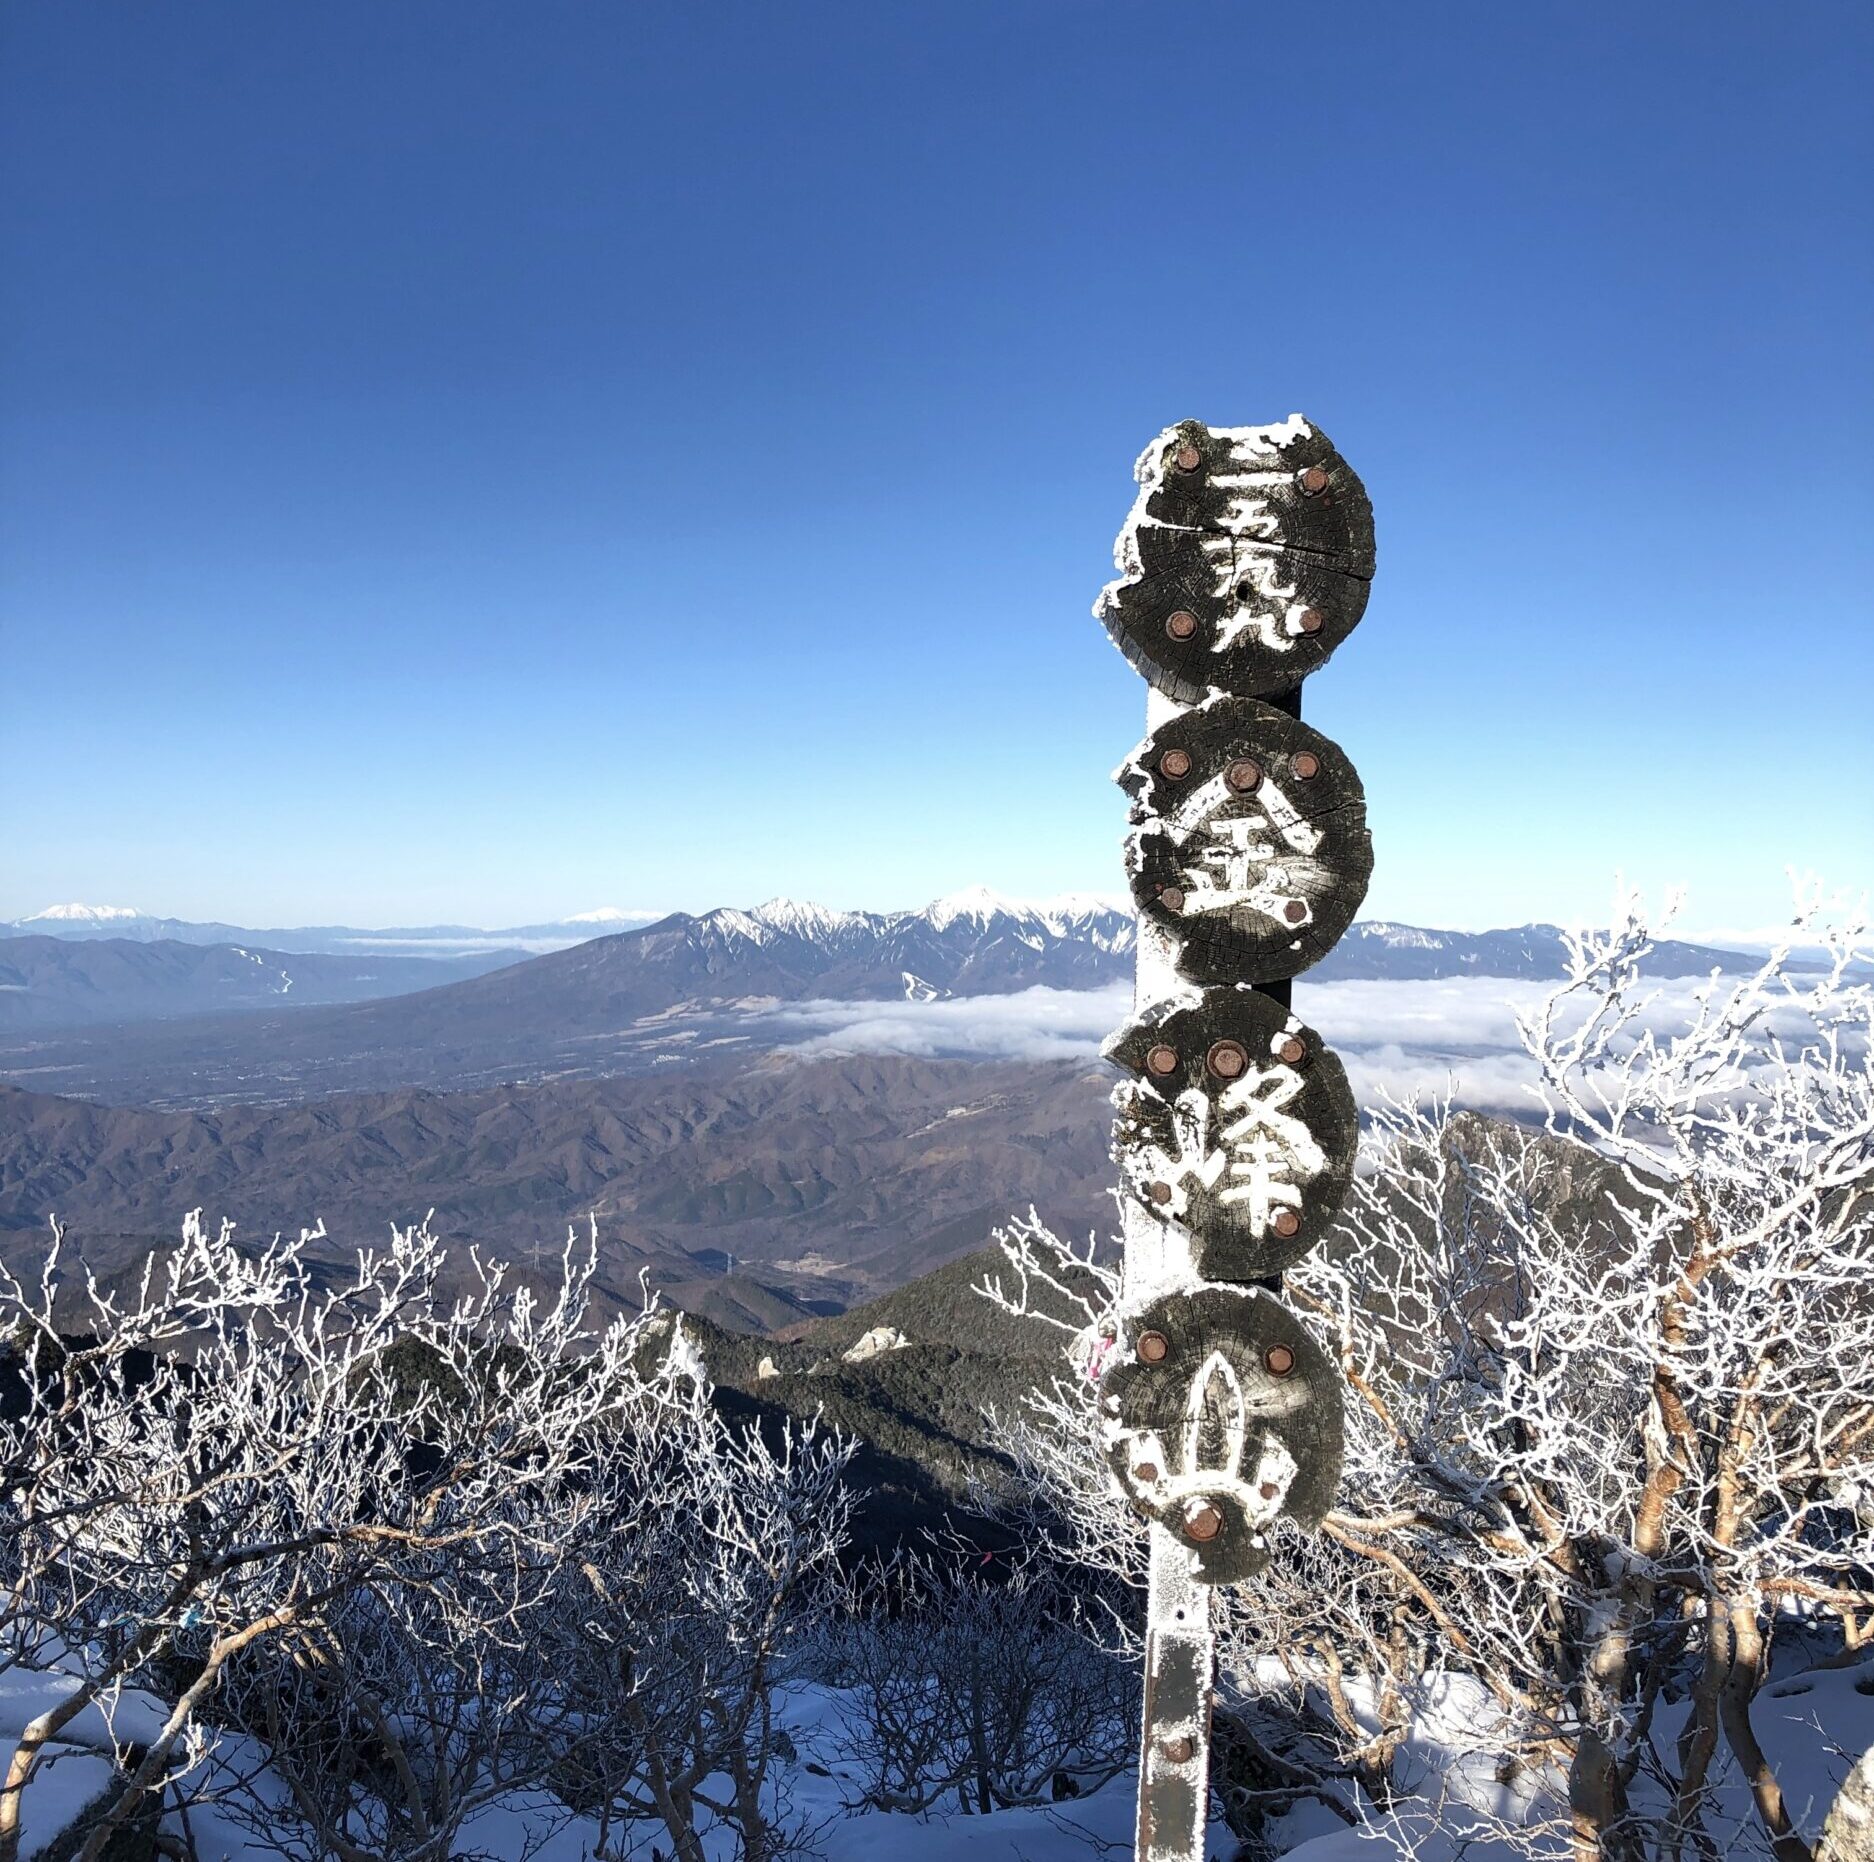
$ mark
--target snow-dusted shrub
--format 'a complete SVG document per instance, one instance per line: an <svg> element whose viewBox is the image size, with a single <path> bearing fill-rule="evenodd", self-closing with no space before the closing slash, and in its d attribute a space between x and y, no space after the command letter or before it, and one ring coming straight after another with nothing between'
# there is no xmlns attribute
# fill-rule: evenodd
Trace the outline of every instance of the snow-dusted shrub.
<svg viewBox="0 0 1874 1862"><path fill-rule="evenodd" d="M1570 976L1522 1029L1540 1076L1547 1131L1496 1125L1412 1103L1373 1112L1361 1172L1337 1234L1287 1277L1285 1296L1338 1354L1347 1376L1348 1454L1340 1507L1312 1540L1291 1533L1267 1575L1221 1603L1223 1689L1287 1743L1271 1799L1309 1793L1384 1810L1425 1783L1412 1741L1441 1716L1440 1738L1476 1753L1447 1766L1425 1822L1489 1833L1533 1855L1630 1858L1763 1854L1803 1862L1826 1805L1787 1804L1751 1714L1775 1656L1857 1649L1874 1630L1874 1003L1864 917L1827 930L1827 962L1805 971L1779 949L1751 976L1702 984L1688 1019L1665 1027L1641 983L1653 932L1633 899L1613 931L1570 939ZM1144 1540L1096 1462L1088 1362L1119 1281L1110 1271L1069 1328L1074 1372L1043 1399L1019 1439L1038 1497L1082 1561L1139 1582ZM1015 1279L997 1291L1016 1310L1052 1306L1099 1267L1028 1222L1003 1237ZM1820 893L1809 890L1797 923L1820 925Z"/></svg>
<svg viewBox="0 0 1874 1862"><path fill-rule="evenodd" d="M953 1546L929 1556L906 1555L856 1574L848 1588L841 1620L823 1650L821 1673L851 1693L855 1729L852 1755L865 1772L865 1802L882 1810L923 1813L946 1805L978 1815L1096 1789L1135 1761L1138 1734L1139 1682L1137 1669L1087 1635L1082 1619L1085 1605L1047 1561L1019 1556L986 1573L969 1547Z"/></svg>
<svg viewBox="0 0 1874 1862"><path fill-rule="evenodd" d="M661 1830L678 1862L703 1862L722 1833L739 1862L774 1862L801 1849L806 1834L791 1817L781 1788L777 1695L797 1647L814 1639L829 1606L851 1514L844 1474L855 1444L791 1419L756 1424L730 1417L715 1403L703 1366L677 1330L661 1376L645 1383L555 1572L552 1594L530 1628L530 1646L541 1673L527 1734L537 1774L598 1824L597 1856L618 1856L646 1822Z"/></svg>
<svg viewBox="0 0 1874 1862"><path fill-rule="evenodd" d="M370 1707L340 1687L327 1698L397 1726L421 1719L437 1677L492 1650L515 1650L604 1474L623 1419L656 1379L643 1368L649 1313L594 1331L585 1322L595 1249L567 1247L558 1284L546 1299L507 1284L503 1270L473 1261L464 1293L442 1295L443 1251L426 1225L394 1233L390 1246L335 1277L306 1258L312 1233L247 1252L193 1216L174 1250L148 1260L129 1291L64 1286L62 1235L32 1285L0 1267L0 1332L17 1343L0 1422L0 1536L6 1544L0 1646L12 1660L56 1660L77 1682L0 1757L0 1862L18 1855L20 1805L47 1745L80 1715L109 1707L124 1684L141 1679L175 1702L166 1724L140 1744L115 1803L80 1851L89 1862L177 1763L199 1755L210 1710L261 1713L241 1679L294 1668L314 1695L322 1662L369 1680ZM410 1812L421 1839L369 1853L446 1856L449 1821ZM438 1374L411 1385L397 1355L414 1343ZM447 1770L461 1747L432 1737L423 1762ZM466 1698L481 1715L491 1694L482 1673ZM456 1778L449 1801L473 1796L476 1778ZM395 1771L388 1735L370 1749ZM319 1805L301 1803L316 1830Z"/></svg>

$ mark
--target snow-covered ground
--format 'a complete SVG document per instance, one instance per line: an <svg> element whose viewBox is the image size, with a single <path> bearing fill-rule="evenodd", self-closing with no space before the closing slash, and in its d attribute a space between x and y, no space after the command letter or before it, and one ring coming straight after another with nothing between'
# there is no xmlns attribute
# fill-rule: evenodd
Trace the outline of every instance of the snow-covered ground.
<svg viewBox="0 0 1874 1862"><path fill-rule="evenodd" d="M850 1705L838 1690L803 1685L787 1691L782 1718L797 1756L782 1769L781 1785L796 1820L816 1831L812 1847L829 1862L857 1862L880 1855L907 1862L1080 1862L1130 1854L1134 1780L1126 1775L1079 1800L982 1816L950 1812L917 1818L855 1808L861 1789L850 1755ZM1813 1839L1853 1758L1874 1742L1874 1661L1857 1667L1796 1673L1771 1684L1756 1703L1756 1725L1800 1827ZM23 1858L39 1856L110 1785L112 1731L120 1741L148 1740L165 1711L151 1695L127 1689L107 1716L91 1708L65 1729L25 1795ZM1507 1852L1495 1844L1462 1845L1455 1809L1440 1817L1422 1811L1403 1841L1378 1828L1349 1829L1320 1806L1303 1806L1273 1829L1278 1849L1295 1862L1388 1862L1408 1854L1421 1862L1506 1862ZM530 1854L542 1862L593 1862L598 1829L590 1819L573 1817L544 1792L516 1792L481 1813L464 1829L456 1854L512 1858ZM1455 1756L1468 1739L1461 1702L1452 1698L1430 1708L1414 1730L1414 1759L1429 1794L1444 1780L1452 1799L1505 1796L1483 1767ZM60 1672L16 1669L0 1676L0 1740L9 1751L26 1723L75 1685ZM225 1805L199 1800L188 1811L189 1835L201 1862L243 1862L280 1852L257 1845ZM224 1737L198 1787L209 1799L235 1775L250 1774L262 1794L277 1793L252 1742ZM668 1845L656 1827L643 1823L619 1854L644 1862ZM1211 1862L1226 1862L1238 1845L1221 1821L1213 1821L1209 1846ZM732 1862L734 1848L725 1832L711 1847L712 1862ZM1667 1709L1656 1735L1667 1746L1678 1730L1674 1710ZM1738 1790L1725 1814L1747 1820L1749 1804Z"/></svg>

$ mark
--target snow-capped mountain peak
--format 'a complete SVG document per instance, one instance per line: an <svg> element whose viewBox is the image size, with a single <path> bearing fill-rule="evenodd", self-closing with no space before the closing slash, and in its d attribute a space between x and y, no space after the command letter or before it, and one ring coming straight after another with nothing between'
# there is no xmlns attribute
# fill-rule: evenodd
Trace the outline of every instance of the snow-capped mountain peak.
<svg viewBox="0 0 1874 1862"><path fill-rule="evenodd" d="M775 934L773 927L762 921L757 914L732 907L718 907L701 915L696 922L724 936L741 939L760 946Z"/></svg>
<svg viewBox="0 0 1874 1862"><path fill-rule="evenodd" d="M1071 892L1038 899L1016 899L979 885L937 899L914 916L922 917L940 932L965 919L985 928L994 917L1008 917L1031 927L1038 926L1056 937L1081 935L1096 921L1116 916L1131 919L1135 910L1130 900L1120 896L1085 892Z"/></svg>
<svg viewBox="0 0 1874 1862"><path fill-rule="evenodd" d="M1355 937L1396 949L1444 949L1448 935L1387 921L1369 920L1352 927Z"/></svg>
<svg viewBox="0 0 1874 1862"><path fill-rule="evenodd" d="M829 909L816 903L776 896L755 907L749 916L775 930L811 939L823 939L860 921L862 914Z"/></svg>
<svg viewBox="0 0 1874 1862"><path fill-rule="evenodd" d="M18 922L25 923L52 922L97 923L139 919L143 914L136 908L69 903L49 907Z"/></svg>
<svg viewBox="0 0 1874 1862"><path fill-rule="evenodd" d="M995 915L1020 916L1023 908L984 886L976 885L938 898L925 907L920 914L938 931L944 931L959 920L967 919L985 926Z"/></svg>

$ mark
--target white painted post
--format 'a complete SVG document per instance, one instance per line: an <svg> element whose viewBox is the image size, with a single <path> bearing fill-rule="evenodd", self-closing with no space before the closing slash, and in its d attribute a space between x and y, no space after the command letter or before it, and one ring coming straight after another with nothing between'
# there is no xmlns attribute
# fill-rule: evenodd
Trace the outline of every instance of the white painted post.
<svg viewBox="0 0 1874 1862"><path fill-rule="evenodd" d="M1135 1862L1202 1862L1207 1824L1211 1689L1214 1655L1210 1590L1193 1578L1190 1548L1162 1524L1151 1523L1144 1691ZM1199 1284L1185 1232L1156 1218L1134 1198L1125 1199L1123 1296L1126 1307L1135 1311L1165 1294L1190 1290ZM1140 913L1136 949L1135 1016L1185 989L1174 962L1175 948L1167 932ZM1148 685L1146 735L1186 709Z"/></svg>
<svg viewBox="0 0 1874 1862"><path fill-rule="evenodd" d="M1259 1569L1276 1511L1312 1525L1329 1506L1342 1455L1338 1374L1293 1315L1261 1289L1317 1237L1350 1179L1358 1119L1341 1065L1287 1011L1287 980L1316 960L1356 910L1372 866L1358 781L1339 748L1300 724L1299 689L1361 618L1373 569L1371 511L1362 487L1319 431L1297 415L1273 427L1221 429L1186 421L1157 435L1134 468L1140 490L1114 551L1121 578L1105 587L1094 610L1147 685L1147 743L1118 774L1136 803L1127 863L1139 908L1134 1021L1107 1049L1136 1073L1189 1084L1117 1094L1125 1175L1122 1317L1138 1336L1103 1375L1108 1461L1150 1532L1145 1681L1135 1862L1202 1862L1208 1822L1213 1646L1211 1589ZM1202 1217L1186 1173L1158 1163L1166 1105L1229 1106L1227 1081L1248 1081L1253 1053L1278 1058L1291 1096L1309 1094L1308 1159L1279 1210L1236 1216L1245 1191L1227 1189ZM1244 854L1275 862L1277 839L1296 857L1271 866L1267 888L1239 878L1226 920L1204 916L1184 847L1204 816L1234 823L1240 798L1261 795L1242 818ZM1235 1404L1234 1446L1217 1462L1198 1462L1199 1419ZM1199 1496L1170 1511L1170 1434L1183 1432L1184 1479L1199 1475ZM1257 1480L1242 1478L1248 1402L1257 1414ZM1171 1334L1200 1338L1208 1357L1178 1360ZM1183 1022L1184 1052L1162 1031ZM1302 815L1337 823L1330 837ZM1293 803L1274 777L1297 782Z"/></svg>

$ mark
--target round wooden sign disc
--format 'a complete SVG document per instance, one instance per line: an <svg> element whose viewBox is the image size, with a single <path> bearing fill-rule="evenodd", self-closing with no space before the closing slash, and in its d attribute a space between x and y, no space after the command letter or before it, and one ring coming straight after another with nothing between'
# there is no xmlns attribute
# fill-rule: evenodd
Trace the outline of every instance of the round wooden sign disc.
<svg viewBox="0 0 1874 1862"><path fill-rule="evenodd" d="M1373 861L1361 780L1339 745L1277 708L1255 700L1219 697L1165 722L1115 774L1132 800L1134 825L1125 840L1128 875L1137 905L1178 940L1180 972L1196 982L1277 981L1293 977L1321 959L1349 927L1367 892Z"/></svg>
<svg viewBox="0 0 1874 1862"><path fill-rule="evenodd" d="M1363 615L1375 563L1371 504L1360 481L1318 428L1298 417L1272 427L1214 429L1192 420L1167 429L1148 446L1134 468L1141 490L1114 552L1120 577L1105 588L1094 608L1123 654L1157 689L1184 703L1196 703L1213 690L1256 697L1286 692L1322 666Z"/></svg>
<svg viewBox="0 0 1874 1862"><path fill-rule="evenodd" d="M1299 1320L1279 1300L1261 1290L1211 1286L1163 1297L1130 1318L1100 1385L1099 1406L1103 1453L1128 1502L1140 1515L1165 1525L1191 1550L1193 1573L1201 1583L1225 1584L1251 1577L1267 1563L1273 1522L1282 1514L1312 1528L1333 1504L1343 1456L1342 1384L1334 1365ZM1163 1345L1147 1356L1137 1346L1148 1337Z"/></svg>
<svg viewBox="0 0 1874 1862"><path fill-rule="evenodd" d="M1128 1023L1106 1042L1105 1055L1136 1077L1116 1088L1113 1154L1128 1192L1149 1210L1188 1229L1194 1266L1203 1279L1246 1283L1278 1274L1318 1242L1351 1186L1358 1141L1358 1110L1342 1064L1315 1033L1269 996L1248 988L1213 988Z"/></svg>

